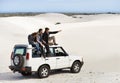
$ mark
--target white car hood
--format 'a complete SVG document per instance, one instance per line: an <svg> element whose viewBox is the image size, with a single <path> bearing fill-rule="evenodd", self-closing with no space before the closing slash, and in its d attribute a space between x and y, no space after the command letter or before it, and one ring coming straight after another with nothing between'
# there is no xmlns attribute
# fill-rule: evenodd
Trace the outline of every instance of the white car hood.
<svg viewBox="0 0 120 83"><path fill-rule="evenodd" d="M75 55L71 54L70 56L69 54L70 59L79 60L83 62L83 57L79 55Z"/></svg>

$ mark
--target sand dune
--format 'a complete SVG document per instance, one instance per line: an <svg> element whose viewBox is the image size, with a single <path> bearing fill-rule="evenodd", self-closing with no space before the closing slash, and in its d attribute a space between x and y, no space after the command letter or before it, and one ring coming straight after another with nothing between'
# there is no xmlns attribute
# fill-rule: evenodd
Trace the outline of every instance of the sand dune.
<svg viewBox="0 0 120 83"><path fill-rule="evenodd" d="M75 54L79 56L83 56L84 58L85 63L82 69L81 73L75 75L67 73L53 75L46 79L47 81L43 82L45 80L40 80L40 82L46 83L48 80L51 83L57 82L52 78L56 77L57 81L61 79L58 79L64 77L62 80L63 83L69 83L67 82L78 83L80 82L85 83L119 83L120 81L120 65L119 67L120 59L120 22L120 15L110 15L106 14L94 15L73 15L77 17L73 19L73 16L68 16L61 14L47 13L49 14L43 14L35 16L25 17L1 17L0 20L0 42L1 40L0 47L1 47L0 52L0 63L1 61L0 70L0 82L6 81L4 82L7 83L9 80L10 82L9 77L5 77L4 75L9 75L11 80L11 76L18 78L20 77L21 82L26 82L28 81L32 83L34 82L33 79L35 78L32 79L28 77L29 80L24 79L19 74L15 75L12 74L8 68L8 65L10 65L10 55L14 44L23 43L27 43L27 38L28 34L29 34L36 31L40 28L43 28L48 27L52 29L50 30L62 30L62 32L55 35L59 44L63 46L70 54ZM58 25L54 24L58 22L62 23ZM76 80L72 80L72 78L76 78ZM39 82L36 78L35 82ZM17 81L10 81L13 82L20 82L16 80ZM3 74L6 73L8 74Z"/></svg>
<svg viewBox="0 0 120 83"><path fill-rule="evenodd" d="M68 16L63 14L57 13L45 13L47 14L42 14L35 16L36 18L40 20L40 19L45 20L51 23L56 24L57 22L62 23L74 23L80 21L80 19L78 18L73 18L72 16Z"/></svg>

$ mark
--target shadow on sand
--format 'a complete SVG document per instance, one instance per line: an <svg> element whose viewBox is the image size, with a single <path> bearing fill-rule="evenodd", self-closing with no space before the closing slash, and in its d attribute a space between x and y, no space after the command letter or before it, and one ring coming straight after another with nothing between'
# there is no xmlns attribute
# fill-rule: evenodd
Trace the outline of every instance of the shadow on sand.
<svg viewBox="0 0 120 83"><path fill-rule="evenodd" d="M0 81L16 81L30 79L39 79L38 75L36 74L38 73L34 73L30 76L23 76L19 73L7 72L3 73L0 73ZM66 73L71 74L69 70L54 70L56 71L51 71L50 76L56 75L59 74L65 74ZM48 76L48 78L49 78L49 77Z"/></svg>

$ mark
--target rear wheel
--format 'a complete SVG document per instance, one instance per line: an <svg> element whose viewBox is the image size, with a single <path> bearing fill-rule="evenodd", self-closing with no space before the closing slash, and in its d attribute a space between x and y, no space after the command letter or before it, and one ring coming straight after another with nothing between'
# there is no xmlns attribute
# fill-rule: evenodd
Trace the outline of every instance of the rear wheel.
<svg viewBox="0 0 120 83"><path fill-rule="evenodd" d="M50 68L46 65L44 65L40 67L38 71L38 75L40 78L44 78L48 77L50 72Z"/></svg>
<svg viewBox="0 0 120 83"><path fill-rule="evenodd" d="M71 72L74 73L79 73L81 69L82 66L80 62L79 61L75 61L72 66L71 68Z"/></svg>

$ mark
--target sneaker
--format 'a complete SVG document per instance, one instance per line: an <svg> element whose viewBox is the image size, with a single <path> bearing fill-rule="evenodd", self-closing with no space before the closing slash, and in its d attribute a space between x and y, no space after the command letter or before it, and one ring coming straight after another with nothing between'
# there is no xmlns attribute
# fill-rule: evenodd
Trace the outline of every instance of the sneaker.
<svg viewBox="0 0 120 83"><path fill-rule="evenodd" d="M54 45L59 45L56 43L54 43Z"/></svg>

